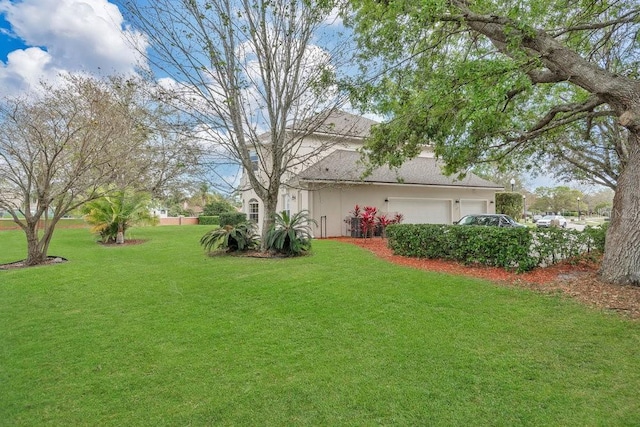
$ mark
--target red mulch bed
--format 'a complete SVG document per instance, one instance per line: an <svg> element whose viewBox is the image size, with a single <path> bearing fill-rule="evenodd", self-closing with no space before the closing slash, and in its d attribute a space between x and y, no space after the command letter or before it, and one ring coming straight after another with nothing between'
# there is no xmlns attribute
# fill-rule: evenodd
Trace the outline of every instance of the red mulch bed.
<svg viewBox="0 0 640 427"><path fill-rule="evenodd" d="M501 268L478 266L466 266L455 262L449 261L407 257L394 255L387 245L387 240L379 238L366 239L345 237L336 239L356 245L366 249L378 256L393 263L419 269L480 278L492 281L501 285L522 287L545 293L555 294L559 292L583 303L603 309L612 310L634 319L640 319L640 287L612 285L599 281L598 276L599 263L582 262L575 264L565 262L544 268L537 268L530 272L519 274L507 271Z"/></svg>

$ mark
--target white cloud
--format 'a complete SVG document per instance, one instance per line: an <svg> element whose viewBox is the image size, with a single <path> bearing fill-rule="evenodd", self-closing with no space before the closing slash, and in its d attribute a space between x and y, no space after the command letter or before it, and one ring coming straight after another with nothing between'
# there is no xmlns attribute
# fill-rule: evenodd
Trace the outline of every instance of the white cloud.
<svg viewBox="0 0 640 427"><path fill-rule="evenodd" d="M52 79L55 75L65 72L80 72L93 74L132 73L137 63L142 62L142 57L136 49L132 48L131 42L143 49L148 45L143 36L125 26L123 17L117 6L105 0L23 0L19 2L8 0L0 0L0 12L12 26L12 36L21 39L29 48L12 52L8 55L7 64L0 63L0 85L10 90L32 84L43 78Z"/></svg>

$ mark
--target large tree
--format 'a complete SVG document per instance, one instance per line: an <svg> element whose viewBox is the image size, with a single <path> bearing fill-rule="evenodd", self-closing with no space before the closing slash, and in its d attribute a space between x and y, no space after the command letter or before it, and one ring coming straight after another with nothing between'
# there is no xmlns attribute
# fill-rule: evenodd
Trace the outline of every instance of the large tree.
<svg viewBox="0 0 640 427"><path fill-rule="evenodd" d="M391 118L388 123L378 128L369 145L372 162L396 165L415 154L422 144L434 144L436 154L446 161L448 172L462 171L479 162L499 162L504 165L523 164L540 153L553 153L550 144L561 150L581 149L576 139L577 135L597 153L596 141L603 139L614 121L619 124L625 144L618 144L620 164L608 172L617 179L613 211L600 275L607 282L640 284L640 193L637 189L640 182L640 83L638 76L640 9L636 0L608 1L565 1L531 0L526 2L450 0L354 0L354 23L368 73L375 66L381 76L359 86L359 100ZM592 162L593 173L601 173L602 167Z"/></svg>
<svg viewBox="0 0 640 427"><path fill-rule="evenodd" d="M26 234L28 249L26 265L34 265L44 262L55 227L61 218L86 202L101 196L112 190L130 187L149 190L157 188L179 175L184 166L177 154L166 154L166 140L155 131L156 118L139 99L135 82L120 77L101 81L89 77L69 76L64 83L54 87L46 84L28 94L2 100L0 104L0 208L7 211Z"/></svg>
<svg viewBox="0 0 640 427"><path fill-rule="evenodd" d="M225 157L243 168L248 182L264 205L263 235L268 231L273 221L283 176L289 171L326 150L327 145L319 147L310 152L300 148L302 139L317 129L334 109L338 108L344 99L335 85L337 64L343 57L346 45L338 43L339 35L336 31L322 32L332 22L328 20L335 2L331 0L255 0L158 0L144 5L134 1L127 3L131 21L148 36L151 48L145 54L150 64L161 76L167 92L165 101L179 108L192 119L192 129L201 140L207 141L218 162Z"/></svg>

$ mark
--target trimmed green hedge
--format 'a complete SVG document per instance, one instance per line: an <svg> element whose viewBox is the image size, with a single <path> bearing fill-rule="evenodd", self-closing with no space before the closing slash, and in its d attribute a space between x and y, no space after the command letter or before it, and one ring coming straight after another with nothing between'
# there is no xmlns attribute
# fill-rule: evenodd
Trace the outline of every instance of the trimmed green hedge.
<svg viewBox="0 0 640 427"><path fill-rule="evenodd" d="M519 271L528 271L534 267L528 253L528 249L531 244L532 236L527 228L513 228L458 226L427 224L398 224L387 227L388 246L397 254L407 256L445 259L459 261L468 264L480 264L490 266L496 266Z"/></svg>
<svg viewBox="0 0 640 427"><path fill-rule="evenodd" d="M395 224L387 227L388 246L397 254L405 256L453 260L467 264L477 264L500 267L521 272L529 271L538 266L550 265L564 259L568 259L603 251L605 229L593 229L585 232L555 228L536 229L524 228L510 228L425 224Z"/></svg>
<svg viewBox="0 0 640 427"><path fill-rule="evenodd" d="M202 215L198 217L199 222L197 223L200 225L218 225L220 224L219 220L219 216L208 216Z"/></svg>

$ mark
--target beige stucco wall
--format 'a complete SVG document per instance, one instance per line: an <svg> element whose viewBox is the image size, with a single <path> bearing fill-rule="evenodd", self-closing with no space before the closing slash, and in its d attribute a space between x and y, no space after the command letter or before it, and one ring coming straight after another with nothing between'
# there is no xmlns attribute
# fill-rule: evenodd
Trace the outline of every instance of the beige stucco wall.
<svg viewBox="0 0 640 427"><path fill-rule="evenodd" d="M449 208L449 217L445 223L451 224L461 218L461 205L467 202L483 202L486 213L495 213L494 199L496 190L482 189L463 189L452 187L436 187L389 185L359 184L357 185L323 186L309 192L310 210L313 218L317 221L318 225L314 227L314 234L317 238L321 236L330 237L347 235L347 225L344 221L356 204L362 206L373 206L378 208L379 213L394 215L397 211L393 210L394 201L406 199L442 201L447 201ZM429 217L428 212L425 212L424 223L432 222ZM320 229L321 222L327 228Z"/></svg>

